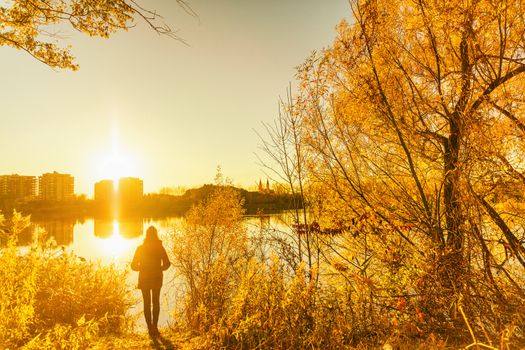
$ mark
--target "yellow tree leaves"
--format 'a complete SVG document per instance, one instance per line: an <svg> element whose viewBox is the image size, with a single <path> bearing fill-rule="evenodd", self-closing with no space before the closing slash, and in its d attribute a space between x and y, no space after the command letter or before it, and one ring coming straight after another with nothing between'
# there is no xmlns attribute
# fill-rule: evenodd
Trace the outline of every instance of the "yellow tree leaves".
<svg viewBox="0 0 525 350"><path fill-rule="evenodd" d="M352 1L353 24L342 22L338 27L338 36L331 47L308 59L300 69L301 88L296 99L302 107L304 124L308 130L305 139L316 161L309 163L312 174L336 193L346 205L359 207L356 202L379 209L385 215L392 210L402 219L414 224L426 235L437 238L436 243L448 241L460 249L466 231L464 212L470 195L465 184L504 167L509 175L522 178L522 165L517 152L522 149L522 134L525 128L520 114L523 108L522 86L525 67L522 33L524 29L522 4L487 0L473 1L357 1Z"/></svg>
<svg viewBox="0 0 525 350"><path fill-rule="evenodd" d="M403 0L352 0L351 4L353 17L351 22L341 22L337 29L338 34L332 46L308 58L298 71L299 89L294 100L303 130L302 146L307 155L308 180L314 183L316 212L322 225L332 222L347 222L369 212L409 230L385 230L383 235L368 235L369 240L348 236L345 243L327 242L327 252L335 254L334 270L344 276L352 274L355 248L363 254L374 252L372 264L380 282L390 271L384 267L401 265L398 276L410 272L401 257L411 256L410 265L415 267L406 284L426 297L419 300L431 312L418 318L440 325L441 320L453 317L447 305L453 296L466 292L486 296L487 302L472 296L472 310L484 305L488 308L506 298L508 304L520 302L502 291L511 289L523 297L523 274L517 273L525 264L525 236L522 213L525 183L524 140L525 127L523 87L525 83L524 17L525 9L521 2L488 0ZM501 324L509 321L508 314L501 313ZM478 283L481 276L485 276L489 284ZM396 236L404 247L392 243Z"/></svg>
<svg viewBox="0 0 525 350"><path fill-rule="evenodd" d="M138 17L145 21L156 32L176 38L175 34L165 23L159 22L160 16L140 6L137 2L129 0L12 0L0 4L0 46L6 45L25 51L38 60L54 68L77 70L78 66L70 52L70 48L58 46L57 25L69 24L76 30L88 35L106 38L115 31L126 30L132 26L134 18ZM177 0L186 11L192 13L183 0Z"/></svg>
<svg viewBox="0 0 525 350"><path fill-rule="evenodd" d="M193 207L186 216L186 220L180 230L173 233L172 244L173 262L187 289L185 314L190 325L200 331L207 331L222 318L233 286L238 282L238 278L244 265L248 260L248 238L245 225L242 221L243 210L240 195L234 188L225 186L217 186L205 201Z"/></svg>

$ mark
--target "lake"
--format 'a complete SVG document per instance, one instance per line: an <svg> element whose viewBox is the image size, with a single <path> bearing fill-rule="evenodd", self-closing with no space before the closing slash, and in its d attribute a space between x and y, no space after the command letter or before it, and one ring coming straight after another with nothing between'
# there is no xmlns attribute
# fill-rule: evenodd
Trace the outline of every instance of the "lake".
<svg viewBox="0 0 525 350"><path fill-rule="evenodd" d="M98 261L103 264L115 264L120 267L129 269L136 247L142 243L146 229L151 225L156 227L161 239L165 239L176 226L181 224L184 219L183 217L169 217L162 219L141 219L109 220L88 218L82 221L77 221L73 219L49 220L33 220L34 226L45 229L48 234L56 240L57 244L65 246L68 251L87 260ZM168 326L172 320L170 313L174 310L176 297L182 282L176 278L174 268L170 268L165 272L164 283L161 293L161 313L159 321L159 327ZM142 316L142 300L140 290L136 289L138 273L131 271L128 278L128 284L138 302L130 311L130 315L138 317L136 324L139 329L145 329L145 323ZM266 226L272 220L278 224L279 220L277 215L267 216L262 218L246 215L245 220L249 231L257 230L261 223ZM32 240L30 231L19 238L22 245L27 244Z"/></svg>

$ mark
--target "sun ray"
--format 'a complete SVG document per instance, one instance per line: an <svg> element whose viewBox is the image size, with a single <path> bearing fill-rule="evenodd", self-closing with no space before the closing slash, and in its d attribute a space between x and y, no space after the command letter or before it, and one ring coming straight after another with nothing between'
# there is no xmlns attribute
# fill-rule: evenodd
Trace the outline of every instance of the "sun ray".
<svg viewBox="0 0 525 350"><path fill-rule="evenodd" d="M113 185L116 192L118 189L118 183L120 178L125 177L137 176L137 173L134 160L132 157L122 151L120 146L121 146L119 139L118 128L114 127L112 130L111 145L111 149L109 153L102 157L101 161L99 163L98 176L98 180L103 180L108 179L113 180Z"/></svg>

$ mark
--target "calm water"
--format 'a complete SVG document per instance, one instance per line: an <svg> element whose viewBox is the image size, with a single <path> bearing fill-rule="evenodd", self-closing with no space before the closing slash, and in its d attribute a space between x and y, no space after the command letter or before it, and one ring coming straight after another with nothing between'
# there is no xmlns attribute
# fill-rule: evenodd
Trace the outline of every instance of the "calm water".
<svg viewBox="0 0 525 350"><path fill-rule="evenodd" d="M142 243L146 229L152 224L159 230L159 236L163 239L183 218L174 217L161 220L144 220L140 219L130 220L110 220L88 219L81 222L73 220L50 220L42 221L34 220L35 227L39 227L45 229L49 236L53 237L59 245L65 246L67 250L80 257L105 264L115 264L125 269L129 269L136 247ZM176 294L176 283L174 269L170 268L165 274L165 280L161 295L161 312L159 323L161 327L169 325L172 319L170 313L174 308L174 301ZM138 273L131 271L128 278L128 288L133 290L134 296L139 302L129 310L130 315L138 316L136 324L138 328L145 329L145 325L142 315L141 291L136 288ZM26 234L21 243L24 244L24 240L29 243L31 234Z"/></svg>
<svg viewBox="0 0 525 350"><path fill-rule="evenodd" d="M161 239L166 238L184 219L180 217L171 217L160 220L137 219L133 220L110 220L88 219L81 222L73 220L52 220L42 221L34 220L34 226L44 228L48 234L54 238L58 244L67 247L66 249L75 254L88 260L97 261L103 264L115 264L128 270L136 248L142 243L146 229L153 224L157 229ZM171 311L175 309L175 301L181 287L181 282L176 278L174 269L170 268L164 274L164 285L161 291L161 311L159 326L163 327L169 325L172 320ZM140 302L129 311L132 316L138 316L136 326L144 330L145 326L142 315L142 306L140 290L136 289L137 278L138 272L130 272L128 280L128 287L134 291L135 298ZM245 221L249 230L255 230L261 222L259 218L246 216ZM31 233L21 237L21 243L29 243L31 239ZM268 224L271 217L264 218L264 224Z"/></svg>

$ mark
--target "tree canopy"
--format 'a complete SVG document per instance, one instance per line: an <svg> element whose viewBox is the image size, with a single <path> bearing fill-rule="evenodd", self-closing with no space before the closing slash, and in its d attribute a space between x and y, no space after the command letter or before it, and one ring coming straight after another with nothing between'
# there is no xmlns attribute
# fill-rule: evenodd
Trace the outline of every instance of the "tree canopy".
<svg viewBox="0 0 525 350"><path fill-rule="evenodd" d="M63 47L58 44L57 25L69 25L76 30L87 35L106 38L115 31L131 29L136 18L144 21L157 33L179 39L169 26L162 22L162 17L154 11L144 8L139 2L132 0L9 0L0 4L0 46L4 45L25 51L38 60L54 68L76 70L79 66L75 63L70 47ZM188 13L195 15L191 9L184 0L174 0Z"/></svg>
<svg viewBox="0 0 525 350"><path fill-rule="evenodd" d="M375 208L384 217L392 215L429 237L437 246L463 253L469 239L484 241L475 232L506 241L517 260L525 267L522 227L513 225L520 214L519 204L510 209L509 200L522 198L524 181L523 146L523 93L525 62L523 33L525 28L523 4L513 1L419 1L353 1L355 24L343 22L338 27L338 37L332 47L308 60L300 70L302 86L296 104L306 129L305 140L317 162L311 162L310 170L315 179L327 184L355 211L359 206Z"/></svg>
<svg viewBox="0 0 525 350"><path fill-rule="evenodd" d="M312 54L298 69L299 87L280 119L281 130L299 130L296 137L277 137L277 156L285 154L284 164L294 164L298 154L287 155L282 149L301 149L301 164L312 216L324 228L334 227L347 234L334 241L324 240L325 258L349 279L356 272L377 278L372 294L380 290L417 291L417 305L424 311L428 326L434 321L442 328L459 313L451 309L450 302L467 304L472 317L484 316L504 324L525 295L523 273L525 266L524 196L525 184L524 101L525 71L525 9L522 1L476 0L351 0L352 22L342 21L337 28L337 37L330 47ZM396 283L383 281L396 265ZM485 312L497 304L501 314ZM398 277L410 275L402 283Z"/></svg>

